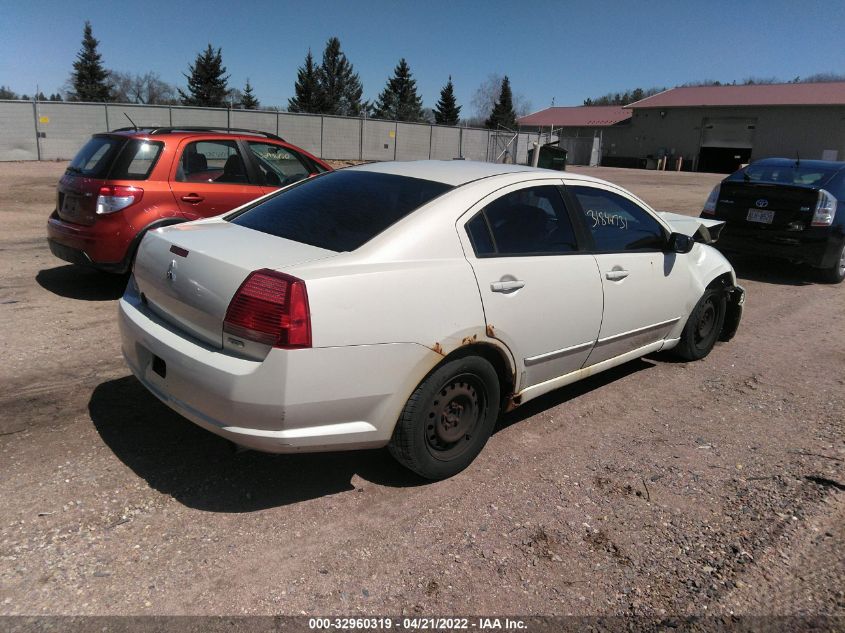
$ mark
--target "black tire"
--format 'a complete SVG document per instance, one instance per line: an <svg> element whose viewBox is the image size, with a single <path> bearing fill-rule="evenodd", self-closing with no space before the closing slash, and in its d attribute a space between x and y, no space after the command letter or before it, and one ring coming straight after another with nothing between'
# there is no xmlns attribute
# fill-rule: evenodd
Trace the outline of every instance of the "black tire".
<svg viewBox="0 0 845 633"><path fill-rule="evenodd" d="M825 268L819 270L819 275L822 281L827 283L836 284L841 283L845 278L845 241L840 246L836 257L834 263L831 267Z"/></svg>
<svg viewBox="0 0 845 633"><path fill-rule="evenodd" d="M681 335L679 344L673 350L676 356L689 361L698 360L707 356L713 348L718 339L724 323L726 311L726 298L724 290L720 288L707 288L691 313Z"/></svg>
<svg viewBox="0 0 845 633"><path fill-rule="evenodd" d="M394 458L407 468L425 478L435 480L451 477L466 468L482 450L492 432L499 413L500 391L497 373L488 360L475 356L465 356L446 362L426 377L409 398L400 416L388 447Z"/></svg>

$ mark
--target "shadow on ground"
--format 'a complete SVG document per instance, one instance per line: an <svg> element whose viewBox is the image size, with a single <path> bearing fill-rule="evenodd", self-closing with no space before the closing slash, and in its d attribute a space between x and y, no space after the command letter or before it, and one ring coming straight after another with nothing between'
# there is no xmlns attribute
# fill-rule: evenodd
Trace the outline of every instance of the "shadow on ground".
<svg viewBox="0 0 845 633"><path fill-rule="evenodd" d="M120 298L125 290L129 275L120 275L105 273L92 269L74 265L65 265L39 271L36 276L37 283L45 289L59 296L74 299L88 301L108 301Z"/></svg>
<svg viewBox="0 0 845 633"><path fill-rule="evenodd" d="M115 455L153 488L171 496L184 505L205 511L239 513L286 505L355 489L351 482L354 475L379 485L395 487L410 487L429 483L396 463L386 449L348 452L275 455L251 451L235 452L231 443L195 425L169 409L152 395L132 375L100 384L94 391L89 402L89 414L99 434ZM501 417L495 433L540 412L566 402L613 381L654 366L653 362L637 360L540 397Z"/></svg>
<svg viewBox="0 0 845 633"><path fill-rule="evenodd" d="M633 374L654 367L656 363L647 359L640 358L618 366L549 393L532 400L512 411L501 416L494 432L494 434L510 426L544 411L575 399L589 392Z"/></svg>
<svg viewBox="0 0 845 633"><path fill-rule="evenodd" d="M738 279L781 285L803 286L815 284L818 279L818 271L809 266L797 264L782 260L752 257L745 255L727 254L729 259L735 270Z"/></svg>
<svg viewBox="0 0 845 633"><path fill-rule="evenodd" d="M398 487L415 486L426 482L397 464L386 450L353 451L340 453L322 453L275 455L251 451L235 452L231 443L191 423L162 404L132 376L101 383L94 391L89 402L89 414L99 434L115 455L156 490L169 495L187 506L206 511L239 513L286 505L354 489L351 480L354 474L376 484Z"/></svg>

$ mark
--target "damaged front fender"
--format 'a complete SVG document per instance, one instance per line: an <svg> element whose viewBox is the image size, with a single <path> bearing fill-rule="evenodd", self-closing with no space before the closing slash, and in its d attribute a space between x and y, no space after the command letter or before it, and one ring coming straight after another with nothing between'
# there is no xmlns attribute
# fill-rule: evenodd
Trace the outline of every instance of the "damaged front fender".
<svg viewBox="0 0 845 633"><path fill-rule="evenodd" d="M742 318L744 304L745 302L745 289L738 285L726 289L726 309L725 318L719 338L722 341L729 341L735 336Z"/></svg>

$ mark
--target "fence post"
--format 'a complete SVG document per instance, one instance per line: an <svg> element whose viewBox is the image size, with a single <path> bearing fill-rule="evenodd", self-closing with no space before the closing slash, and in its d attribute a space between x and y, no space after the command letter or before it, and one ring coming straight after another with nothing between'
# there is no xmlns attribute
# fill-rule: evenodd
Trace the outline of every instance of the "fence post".
<svg viewBox="0 0 845 633"><path fill-rule="evenodd" d="M173 106L168 105L169 125L171 127L173 126L172 107Z"/></svg>
<svg viewBox="0 0 845 633"><path fill-rule="evenodd" d="M323 146L324 124L324 118L321 114L320 119L321 126L320 133L320 158L325 158L323 155Z"/></svg>
<svg viewBox="0 0 845 633"><path fill-rule="evenodd" d="M459 158L463 158L463 128L459 126Z"/></svg>
<svg viewBox="0 0 845 633"><path fill-rule="evenodd" d="M430 125L429 151L429 160L431 160L432 154L433 131L434 126Z"/></svg>
<svg viewBox="0 0 845 633"><path fill-rule="evenodd" d="M109 117L108 112L108 108L107 104L103 104L105 115L105 125L106 131L110 131Z"/></svg>
<svg viewBox="0 0 845 633"><path fill-rule="evenodd" d="M280 136L279 131L279 115L278 110L275 114L276 124L276 136Z"/></svg>
<svg viewBox="0 0 845 633"><path fill-rule="evenodd" d="M365 119L362 115L360 122L360 126L359 149L359 160L363 161L363 150L364 128L364 123Z"/></svg>
<svg viewBox="0 0 845 633"><path fill-rule="evenodd" d="M396 161L397 157L398 135L398 121L394 121L394 155L393 160Z"/></svg>
<svg viewBox="0 0 845 633"><path fill-rule="evenodd" d="M42 160L41 155L40 138L38 126L38 117L36 100L34 98L32 103L33 107L33 119L34 123L35 135L37 154L37 160L40 161Z"/></svg>

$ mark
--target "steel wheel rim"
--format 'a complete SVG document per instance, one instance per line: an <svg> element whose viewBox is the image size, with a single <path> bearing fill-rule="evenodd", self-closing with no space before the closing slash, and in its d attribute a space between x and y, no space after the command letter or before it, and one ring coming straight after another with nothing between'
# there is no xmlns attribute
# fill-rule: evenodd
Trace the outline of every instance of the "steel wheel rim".
<svg viewBox="0 0 845 633"><path fill-rule="evenodd" d="M717 316L717 308L712 298L709 298L703 306L695 327L694 333L696 345L700 345L703 342L707 341L712 334L716 324Z"/></svg>
<svg viewBox="0 0 845 633"><path fill-rule="evenodd" d="M838 270L839 276L845 276L845 247L843 247L840 253L840 257L838 266Z"/></svg>
<svg viewBox="0 0 845 633"><path fill-rule="evenodd" d="M445 382L431 400L425 414L425 436L426 446L430 454L435 458L442 461L448 461L460 456L470 449L473 444L471 440L475 437L486 410L486 389L482 381L472 374L463 374L454 377Z"/></svg>

